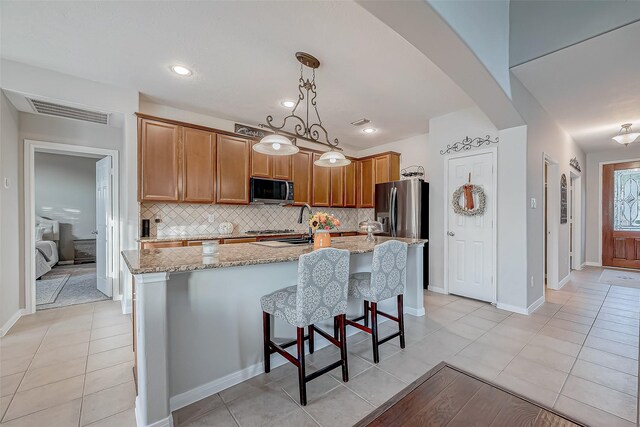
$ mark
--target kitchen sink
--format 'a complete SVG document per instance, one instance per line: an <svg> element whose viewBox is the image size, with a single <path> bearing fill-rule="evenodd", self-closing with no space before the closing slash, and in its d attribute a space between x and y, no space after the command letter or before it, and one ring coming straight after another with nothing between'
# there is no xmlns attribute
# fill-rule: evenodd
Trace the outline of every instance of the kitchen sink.
<svg viewBox="0 0 640 427"><path fill-rule="evenodd" d="M307 238L299 238L295 237L297 238L284 238L274 239L275 241L297 245L298 244L308 244L312 242Z"/></svg>
<svg viewBox="0 0 640 427"><path fill-rule="evenodd" d="M292 237L290 238L283 238L263 239L257 242L255 242L252 244L269 247L278 248L286 247L292 245L306 245L312 242L307 238Z"/></svg>

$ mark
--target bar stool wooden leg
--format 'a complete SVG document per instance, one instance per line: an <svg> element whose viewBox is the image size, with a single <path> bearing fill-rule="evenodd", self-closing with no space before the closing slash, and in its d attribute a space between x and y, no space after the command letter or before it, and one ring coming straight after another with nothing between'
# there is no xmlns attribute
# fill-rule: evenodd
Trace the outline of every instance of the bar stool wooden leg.
<svg viewBox="0 0 640 427"><path fill-rule="evenodd" d="M346 314L339 315L340 340L340 344L342 367L342 377L344 382L348 382L349 378L348 373L347 350L346 324Z"/></svg>
<svg viewBox="0 0 640 427"><path fill-rule="evenodd" d="M364 303L364 326L367 327L369 326L369 302L365 300Z"/></svg>
<svg viewBox="0 0 640 427"><path fill-rule="evenodd" d="M263 329L264 363L264 367L265 373L270 373L270 353L271 355L270 346L270 315L263 311Z"/></svg>
<svg viewBox="0 0 640 427"><path fill-rule="evenodd" d="M305 364L304 337L304 328L299 327L297 330L297 349L298 355L297 359L298 363L299 388L300 396L300 402L303 407L307 404L306 387Z"/></svg>
<svg viewBox="0 0 640 427"><path fill-rule="evenodd" d="M338 317L334 317L334 339L338 340L339 336L339 322Z"/></svg>
<svg viewBox="0 0 640 427"><path fill-rule="evenodd" d="M371 301L371 325L372 333L373 355L374 363L379 363L379 351L378 336L377 307L377 303Z"/></svg>
<svg viewBox="0 0 640 427"><path fill-rule="evenodd" d="M399 325L400 348L405 349L405 339L404 324L403 301L403 295L401 294L397 296L398 321Z"/></svg>
<svg viewBox="0 0 640 427"><path fill-rule="evenodd" d="M314 325L309 325L308 328L308 334L309 340L308 338L309 344L309 350L310 354L313 354L314 352L314 336L315 330Z"/></svg>

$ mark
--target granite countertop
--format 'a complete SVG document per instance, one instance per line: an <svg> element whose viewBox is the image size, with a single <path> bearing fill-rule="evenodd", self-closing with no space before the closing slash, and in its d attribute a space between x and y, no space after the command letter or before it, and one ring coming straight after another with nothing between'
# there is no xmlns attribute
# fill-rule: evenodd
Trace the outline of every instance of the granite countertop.
<svg viewBox="0 0 640 427"><path fill-rule="evenodd" d="M220 245L218 253L214 256L203 257L202 247L183 247L173 248L134 250L123 251L122 256L132 274L156 273L165 272L180 272L229 267L297 261L300 255L313 251L313 245L294 245L275 248L253 243L240 243L229 245ZM377 236L374 242L366 242L366 236L332 238L332 247L340 249L347 249L353 254L372 252L375 245L390 240L397 240L405 242L412 246L425 244L427 240L418 239L396 238Z"/></svg>
<svg viewBox="0 0 640 427"><path fill-rule="evenodd" d="M294 230L294 231L283 233L263 234L240 232L235 231L230 234L219 234L197 235L181 235L153 237L140 237L136 240L140 243L165 242L178 241L199 241L241 238L260 237L285 236L291 236L306 235L308 230ZM339 232L343 233L358 232L356 229L338 229L331 232Z"/></svg>

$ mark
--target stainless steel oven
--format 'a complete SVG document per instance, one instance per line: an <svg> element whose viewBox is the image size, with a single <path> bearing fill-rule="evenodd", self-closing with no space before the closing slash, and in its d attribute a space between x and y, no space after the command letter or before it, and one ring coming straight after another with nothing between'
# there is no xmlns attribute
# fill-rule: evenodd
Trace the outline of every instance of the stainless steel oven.
<svg viewBox="0 0 640 427"><path fill-rule="evenodd" d="M289 181L259 178L251 178L250 181L251 199L251 203L260 204L292 204L294 199L294 191L293 182Z"/></svg>

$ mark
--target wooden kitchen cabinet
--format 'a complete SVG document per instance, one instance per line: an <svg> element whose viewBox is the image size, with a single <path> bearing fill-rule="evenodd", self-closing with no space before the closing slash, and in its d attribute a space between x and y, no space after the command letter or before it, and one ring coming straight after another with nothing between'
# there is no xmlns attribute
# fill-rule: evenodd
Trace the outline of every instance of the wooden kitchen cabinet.
<svg viewBox="0 0 640 427"><path fill-rule="evenodd" d="M400 178L400 157L398 153L384 153L386 154L374 158L375 164L375 184L399 180Z"/></svg>
<svg viewBox="0 0 640 427"><path fill-rule="evenodd" d="M182 182L181 201L192 203L215 203L215 197L216 141L216 133L185 127L182 131Z"/></svg>
<svg viewBox="0 0 640 427"><path fill-rule="evenodd" d="M257 152L252 149L251 152L251 177L272 178L272 165L271 156ZM254 141L251 145L252 146L258 143L258 141Z"/></svg>
<svg viewBox="0 0 640 427"><path fill-rule="evenodd" d="M144 249L171 248L176 247L183 247L184 245L184 241L161 241L157 242L142 242L141 244L141 248Z"/></svg>
<svg viewBox="0 0 640 427"><path fill-rule="evenodd" d="M357 162L353 158L351 164L344 167L344 207L357 207Z"/></svg>
<svg viewBox="0 0 640 427"><path fill-rule="evenodd" d="M272 178L282 180L292 180L292 156L270 156L272 163Z"/></svg>
<svg viewBox="0 0 640 427"><path fill-rule="evenodd" d="M222 135L218 135L217 140L217 151L216 174L217 178L216 199L216 203L229 204L249 204L250 201L249 188L251 141L241 138Z"/></svg>
<svg viewBox="0 0 640 427"><path fill-rule="evenodd" d="M312 171L313 153L302 150L292 156L292 178L294 185L294 205L312 204Z"/></svg>
<svg viewBox="0 0 640 427"><path fill-rule="evenodd" d="M331 206L331 170L332 168L317 166L313 164L312 169L312 183L313 187L312 196L312 206L327 207ZM313 162L314 162L320 158L321 154L315 153L313 155ZM294 192L295 190L295 183L294 185Z"/></svg>
<svg viewBox="0 0 640 427"><path fill-rule="evenodd" d="M344 207L345 180L345 167L335 167L330 169L331 189L331 207Z"/></svg>
<svg viewBox="0 0 640 427"><path fill-rule="evenodd" d="M251 176L270 179L287 180L292 180L292 163L291 156L279 156L262 154L252 150L251 153L252 160L251 165ZM258 143L256 140L252 145L252 146Z"/></svg>
<svg viewBox="0 0 640 427"><path fill-rule="evenodd" d="M180 126L147 119L139 119L138 126L139 137L138 156L138 201L165 202L178 202L180 198L179 186L180 174L180 151L179 146Z"/></svg>
<svg viewBox="0 0 640 427"><path fill-rule="evenodd" d="M374 191L375 187L375 162L373 158L358 161L358 207L365 208L373 208L375 205Z"/></svg>

